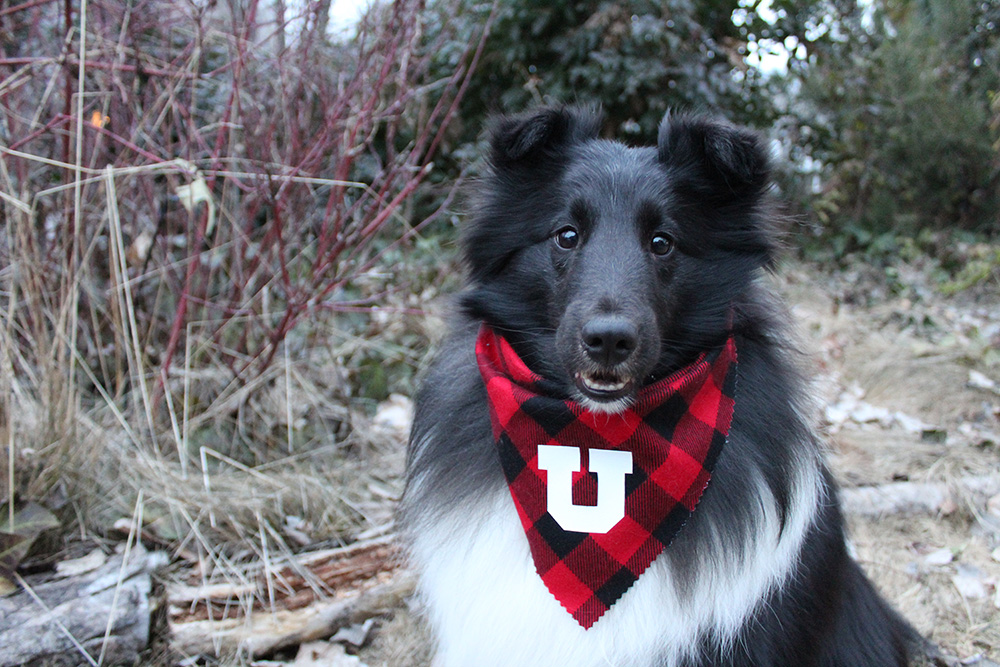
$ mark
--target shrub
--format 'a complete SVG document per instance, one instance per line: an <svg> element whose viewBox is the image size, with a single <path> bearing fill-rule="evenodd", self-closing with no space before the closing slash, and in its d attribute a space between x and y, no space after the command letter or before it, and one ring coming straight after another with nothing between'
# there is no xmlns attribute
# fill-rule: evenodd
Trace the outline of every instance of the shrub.
<svg viewBox="0 0 1000 667"><path fill-rule="evenodd" d="M810 44L811 58L797 71L804 85L799 99L793 104L799 134L813 165L821 164L822 183L817 204L830 234L848 237L861 246L884 235L960 229L995 233L1000 230L1000 160L997 156L1000 128L996 93L1000 85L1000 10L995 3L930 1L880 2L855 6L835 20L825 36Z"/></svg>
<svg viewBox="0 0 1000 667"><path fill-rule="evenodd" d="M292 361L307 363L329 342L323 328L339 328L344 339L365 328L362 316L387 302L385 293L407 282L405 273L383 280L381 259L407 245L442 211L451 195L439 194L435 206L413 215L413 197L435 173L434 161L474 66L480 39L468 41L449 70L428 66L439 45L424 36L423 2L402 0L369 10L351 40L334 39L325 31L330 2L292 3L252 0L227 3L91 0L84 15L72 3L28 2L0 11L0 324L0 430L5 446L3 496L39 498L57 492L80 502L135 498L126 487L109 494L119 477L190 507L181 483L191 467L208 476L214 460L248 466L289 455L268 429L291 432L301 409L319 410L314 443L347 439L341 424L349 421L347 368L324 380L295 376ZM281 420L252 418L272 395L279 396ZM145 483L121 471L144 465ZM309 387L330 393L322 398L304 392ZM345 362L327 348L327 359Z"/></svg>

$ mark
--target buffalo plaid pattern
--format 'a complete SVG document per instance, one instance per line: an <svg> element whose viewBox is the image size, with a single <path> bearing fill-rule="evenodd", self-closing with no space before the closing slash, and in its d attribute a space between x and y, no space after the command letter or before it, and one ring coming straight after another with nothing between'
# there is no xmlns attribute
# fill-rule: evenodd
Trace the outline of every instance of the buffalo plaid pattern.
<svg viewBox="0 0 1000 667"><path fill-rule="evenodd" d="M621 597L673 539L694 510L711 477L712 469L726 442L733 413L737 372L736 346L731 337L725 345L666 378L640 389L635 405L617 414L592 413L573 401L559 397L559 388L530 370L506 341L484 324L476 342L476 355L489 398L492 427L500 460L538 572L547 588L583 628L589 628ZM606 533L584 533L564 530L547 510L547 472L538 468L538 445L577 447L582 454L580 472L572 473L572 502L576 505L596 505L598 476L586 471L589 449L624 450L632 453L633 471L625 477L625 516Z"/></svg>

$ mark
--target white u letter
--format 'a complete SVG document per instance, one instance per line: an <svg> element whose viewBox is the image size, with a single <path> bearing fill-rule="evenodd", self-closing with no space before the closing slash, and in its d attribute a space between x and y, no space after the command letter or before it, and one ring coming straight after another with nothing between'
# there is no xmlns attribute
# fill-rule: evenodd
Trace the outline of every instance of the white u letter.
<svg viewBox="0 0 1000 667"><path fill-rule="evenodd" d="M625 475L632 473L632 453L627 451L589 449L589 472L597 474L597 504L593 506L574 505L572 497L572 473L580 470L580 449L576 447L549 445L538 445L538 468L547 471L547 510L565 531L606 533L625 516Z"/></svg>

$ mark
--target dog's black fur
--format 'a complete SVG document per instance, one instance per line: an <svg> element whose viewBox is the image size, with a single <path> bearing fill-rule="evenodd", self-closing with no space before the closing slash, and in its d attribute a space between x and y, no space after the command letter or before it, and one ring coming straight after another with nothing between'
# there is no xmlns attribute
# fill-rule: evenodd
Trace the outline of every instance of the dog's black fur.
<svg viewBox="0 0 1000 667"><path fill-rule="evenodd" d="M788 537L794 548L783 575L760 588L759 599L738 614L738 625L725 625L726 611L715 610L675 647L651 638L634 651L609 643L593 661L538 657L534 665L616 664L676 667L899 667L906 665L915 633L881 599L846 550L842 514L810 420L806 384L793 363L786 312L757 278L774 261L777 245L771 210L768 149L759 135L710 118L665 117L655 147L632 148L597 138L601 120L598 113L579 109L546 109L524 116L499 118L491 127L491 173L482 181L479 208L462 242L470 283L461 300L461 313L423 381L411 441L407 489L400 517L409 534L415 569L426 575L438 560L479 540L475 520L492 521L498 502L507 492L492 440L485 393L472 350L481 321L499 330L534 371L565 388L566 396L610 415L628 404L638 387L672 372L734 335L739 355L738 390L730 437L707 490L688 524L635 586L661 587L678 610L697 603L711 568L739 583L742 569L766 562L754 548L770 526L777 544L800 522L801 539ZM481 633L483 637L504 637L503 618L486 621L469 612L450 613L456 599L439 580L427 575L421 592L440 637L440 665L516 665L490 653L507 649L483 639L482 657L446 638ZM577 642L598 641L593 629L629 623L629 593L591 630L551 635L566 647L537 647L557 657ZM486 582L495 567L532 567L523 554L496 543L495 563L469 562ZM512 627L536 615L538 623L562 623L555 599L553 612L537 602L512 611L511 636L525 631ZM643 618L659 612L646 606L635 612ZM497 603L520 606L523 595Z"/></svg>

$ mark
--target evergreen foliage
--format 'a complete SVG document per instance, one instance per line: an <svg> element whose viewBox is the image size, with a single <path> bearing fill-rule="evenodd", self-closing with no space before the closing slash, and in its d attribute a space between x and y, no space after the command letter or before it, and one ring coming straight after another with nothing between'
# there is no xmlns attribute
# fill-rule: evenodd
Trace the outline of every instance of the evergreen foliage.
<svg viewBox="0 0 1000 667"><path fill-rule="evenodd" d="M781 186L818 225L822 237L864 246L882 237L956 229L994 233L1000 230L1000 6L999 0L828 0L755 2L746 0L626 0L512 0L495 3L465 0L458 15L444 13L433 2L428 13L428 33L431 37L448 25L464 25L436 54L436 67L452 68L464 35L492 19L491 34L461 109L461 133L452 136L451 157L461 161L477 154L474 141L490 112L520 110L541 104L600 103L606 115L605 135L648 143L665 111L675 109L708 111L771 132L786 152L793 171ZM758 55L769 51L789 56L786 73L765 73L756 66Z"/></svg>
<svg viewBox="0 0 1000 667"><path fill-rule="evenodd" d="M462 117L473 127L470 138L487 114L500 111L517 111L542 104L600 102L606 117L605 133L621 138L648 142L667 109L702 109L722 113L737 122L764 125L772 118L768 98L759 94L760 74L745 64L746 37L731 19L739 1L645 0L511 0L491 5L470 0L462 17L435 15L434 26L460 20L470 27L484 24L491 11L495 11L490 38L476 77L464 100ZM452 48L440 52L441 67L451 67Z"/></svg>
<svg viewBox="0 0 1000 667"><path fill-rule="evenodd" d="M789 79L802 82L801 93L791 104L801 146L811 165L821 165L817 207L832 233L852 236L863 243L880 235L956 229L992 232L1000 231L1000 161L997 154L1000 138L1000 3L941 0L889 0L846 8L845 14L825 14L830 29L810 42L810 58L792 71Z"/></svg>

